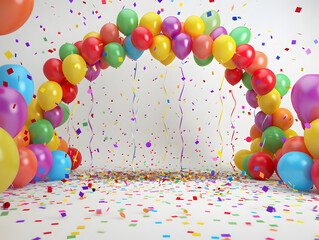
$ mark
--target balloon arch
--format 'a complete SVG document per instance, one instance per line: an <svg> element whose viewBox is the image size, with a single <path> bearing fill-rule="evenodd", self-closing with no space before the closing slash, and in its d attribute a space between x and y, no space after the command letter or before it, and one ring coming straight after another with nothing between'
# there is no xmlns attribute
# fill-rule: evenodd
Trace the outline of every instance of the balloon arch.
<svg viewBox="0 0 319 240"><path fill-rule="evenodd" d="M247 90L246 99L250 106L261 110L255 117L255 124L251 127L250 136L252 140L250 150L240 150L235 154L234 163L239 170L257 180L268 180L275 171L287 185L297 190L310 190L314 185L319 189L319 161L314 161L319 155L319 75L305 75L294 86L292 92L292 103L305 130L304 136L299 136L290 128L294 120L290 110L280 107L282 97L286 95L290 88L290 79L282 73L276 75L267 68L268 59L264 53L257 51L248 43L252 34L247 27L237 27L228 34L227 30L220 25L220 17L214 9L204 13L200 16L189 16L183 24L178 18L171 16L164 19L154 12L147 13L138 21L137 13L130 9L122 9L117 17L117 24L107 23L101 28L99 33L93 32L87 34L82 40L74 44L66 43L59 48L59 59L48 59L42 68L48 80L39 87L36 99L33 94L34 88L32 77L25 68L19 65L5 65L0 68L0 151L0 194L10 186L23 186L33 180L37 182L46 176L52 180L64 179L71 171L81 164L81 155L78 149L70 148L64 140L59 138L54 129L64 123L69 117L68 108L64 103L69 104L75 99L78 90L76 85L85 78L92 82L99 76L101 69L120 67L126 56L135 61L148 49L152 56L163 64L168 66L176 57L183 61L192 51L196 65L207 66L214 58L225 67L225 78L232 86L242 81ZM119 36L119 31L125 35L125 39Z"/></svg>

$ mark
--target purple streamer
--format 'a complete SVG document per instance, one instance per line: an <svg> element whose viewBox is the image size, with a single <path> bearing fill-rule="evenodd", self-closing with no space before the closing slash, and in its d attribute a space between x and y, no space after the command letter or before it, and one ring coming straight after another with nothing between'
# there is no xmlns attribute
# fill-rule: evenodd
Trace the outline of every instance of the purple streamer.
<svg viewBox="0 0 319 240"><path fill-rule="evenodd" d="M181 116L179 128L179 130L182 142L182 148L181 152L180 163L181 171L183 172L182 162L183 158L184 147L185 143L184 145L184 140L182 134L181 127L183 119L183 111L180 103L179 103L179 107L182 115ZM185 79L184 74L181 66L181 71L183 78L182 76L183 86L180 94L179 101L180 102L182 98L182 96L185 86Z"/></svg>
<svg viewBox="0 0 319 240"><path fill-rule="evenodd" d="M89 142L89 149L91 160L91 164L89 172L90 174L93 166L93 155L91 149L91 145L93 138L94 133L93 130L90 120L90 118L93 108L93 99L94 101L93 92L90 84L90 88L91 92L90 90L92 104L91 107L88 118L88 122L90 129L92 133L91 138Z"/></svg>

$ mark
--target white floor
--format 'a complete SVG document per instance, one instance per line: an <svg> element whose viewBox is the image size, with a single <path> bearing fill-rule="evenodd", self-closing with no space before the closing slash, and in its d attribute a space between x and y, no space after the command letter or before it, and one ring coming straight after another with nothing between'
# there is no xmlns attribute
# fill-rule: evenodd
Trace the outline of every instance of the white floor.
<svg viewBox="0 0 319 240"><path fill-rule="evenodd" d="M128 181L124 182L105 179L105 180L82 178L73 177L64 183L60 181L31 184L21 189L10 189L0 195L0 206L5 202L10 202L10 209L0 209L0 240L41 239L109 239L107 240L136 239L142 240L173 239L182 240L191 239L319 239L319 215L318 211L319 195L317 190L313 190L309 193L296 192L275 181L254 181L236 176L228 179L225 175L217 179L207 179L202 182L193 180L188 182L164 181ZM89 182L93 183L94 193L91 188L85 189ZM52 193L48 193L48 186L52 186ZM84 193L84 198L79 197L80 192ZM276 212L268 211L272 206ZM125 217L120 216L122 211ZM62 216L65 211L66 216Z"/></svg>

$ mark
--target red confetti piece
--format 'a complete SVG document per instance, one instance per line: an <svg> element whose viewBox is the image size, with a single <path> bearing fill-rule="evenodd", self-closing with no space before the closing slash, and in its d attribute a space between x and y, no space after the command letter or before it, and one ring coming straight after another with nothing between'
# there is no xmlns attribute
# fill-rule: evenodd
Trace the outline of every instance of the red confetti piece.
<svg viewBox="0 0 319 240"><path fill-rule="evenodd" d="M297 7L295 11L295 12L300 13L302 9L301 7Z"/></svg>
<svg viewBox="0 0 319 240"><path fill-rule="evenodd" d="M12 68L11 68L7 69L8 76L9 75L10 75L14 72Z"/></svg>

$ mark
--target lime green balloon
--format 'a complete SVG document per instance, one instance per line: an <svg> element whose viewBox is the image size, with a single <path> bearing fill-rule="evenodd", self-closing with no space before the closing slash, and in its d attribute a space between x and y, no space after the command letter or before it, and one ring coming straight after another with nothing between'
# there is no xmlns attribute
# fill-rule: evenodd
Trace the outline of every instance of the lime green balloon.
<svg viewBox="0 0 319 240"><path fill-rule="evenodd" d="M121 44L113 42L111 43L110 43L105 46L104 47L104 53L103 53L105 61L111 66L115 68L121 66L124 61L125 55L125 51Z"/></svg>
<svg viewBox="0 0 319 240"><path fill-rule="evenodd" d="M201 15L201 19L203 20L205 26L205 30L204 30L203 34L210 35L211 32L216 28L220 26L220 17L218 13L214 10L211 10L207 11Z"/></svg>
<svg viewBox="0 0 319 240"><path fill-rule="evenodd" d="M247 73L248 72L244 72L242 79L242 81L244 85L248 90L252 90L253 88L252 89L251 78L252 76Z"/></svg>
<svg viewBox="0 0 319 240"><path fill-rule="evenodd" d="M282 97L285 95L286 95L290 88L291 83L289 78L285 75L280 73L276 75L276 82L275 89L279 92Z"/></svg>
<svg viewBox="0 0 319 240"><path fill-rule="evenodd" d="M60 125L59 126L63 125L68 119L70 115L70 111L67 105L63 103L61 103L58 105L62 108L64 115L63 119Z"/></svg>
<svg viewBox="0 0 319 240"><path fill-rule="evenodd" d="M62 61L68 56L72 54L79 54L79 52L78 48L74 45L70 43L66 43L62 45L59 50L59 54L60 58Z"/></svg>
<svg viewBox="0 0 319 240"><path fill-rule="evenodd" d="M251 36L251 32L248 28L244 26L240 26L232 30L230 34L229 35L235 40L236 44L236 46L238 46L242 44L248 44L250 40Z"/></svg>
<svg viewBox="0 0 319 240"><path fill-rule="evenodd" d="M117 26L120 32L127 36L131 34L134 29L138 26L138 16L136 12L130 9L124 9L120 11L117 17Z"/></svg>
<svg viewBox="0 0 319 240"><path fill-rule="evenodd" d="M212 62L213 58L213 57L212 53L209 57L203 60L198 59L194 54L193 56L195 61L197 65L202 67L207 65Z"/></svg>
<svg viewBox="0 0 319 240"><path fill-rule="evenodd" d="M249 171L248 168L248 162L250 158L253 154L250 154L248 155L244 158L242 162L242 166L244 170L248 176L252 177L252 176Z"/></svg>
<svg viewBox="0 0 319 240"><path fill-rule="evenodd" d="M265 130L264 131L262 135L262 141L267 149L273 153L274 153L283 146L285 139L286 141L286 136L284 132L279 128L274 126L270 126L272 127L269 127Z"/></svg>
<svg viewBox="0 0 319 240"><path fill-rule="evenodd" d="M29 130L30 135L31 143L42 144L46 143L47 145L53 137L54 131L52 124L47 120L45 119L40 119L31 124L28 130Z"/></svg>

